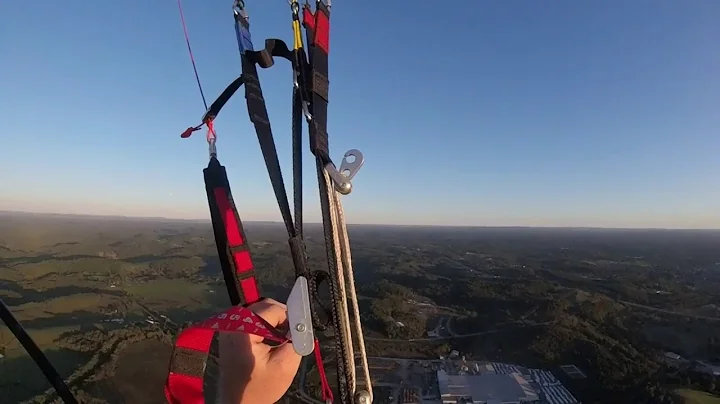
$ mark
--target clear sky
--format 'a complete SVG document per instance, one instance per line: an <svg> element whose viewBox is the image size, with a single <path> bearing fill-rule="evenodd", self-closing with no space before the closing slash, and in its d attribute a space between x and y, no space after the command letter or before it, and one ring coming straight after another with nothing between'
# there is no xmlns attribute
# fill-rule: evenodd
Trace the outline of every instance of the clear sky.
<svg viewBox="0 0 720 404"><path fill-rule="evenodd" d="M348 221L356 223L666 227L720 227L720 2L716 0L673 1L669 0L601 1L460 0L447 3L423 1L335 0L332 15L329 130L332 156L339 161L346 149L359 148L367 158L345 203ZM207 157L203 132L184 140L178 134L198 121L204 111L194 79L175 0L49 1L5 0L0 5L0 209L194 218L208 217L202 173ZM227 168L241 215L245 220L280 220L257 142L240 92L217 119L219 158ZM186 19L205 92L212 99L239 74L239 58L232 25L230 0L184 0ZM290 191L290 112L291 72L283 61L260 75ZM289 8L284 0L247 0L255 44L270 36L291 40ZM309 156L306 165L307 219L318 221L317 187Z"/></svg>

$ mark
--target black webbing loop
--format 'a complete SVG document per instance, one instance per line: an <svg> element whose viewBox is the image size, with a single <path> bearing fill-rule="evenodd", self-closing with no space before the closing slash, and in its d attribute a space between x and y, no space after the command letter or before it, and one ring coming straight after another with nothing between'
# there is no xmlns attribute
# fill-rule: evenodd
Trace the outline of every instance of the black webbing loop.
<svg viewBox="0 0 720 404"><path fill-rule="evenodd" d="M220 111L229 100L235 93L243 83L243 78L240 76L227 86L217 99L212 103L205 113L202 119L204 123L208 121L216 118Z"/></svg>
<svg viewBox="0 0 720 404"><path fill-rule="evenodd" d="M248 113L250 119L254 126L274 193L278 203L288 234L294 235L294 227L284 182L267 110L259 80L256 64L258 60L263 60L263 52L246 51L241 53L241 63L242 75L245 86L245 95ZM247 20L239 15L235 15L235 24L247 30L248 26ZM272 58L270 57L266 64L271 65Z"/></svg>
<svg viewBox="0 0 720 404"><path fill-rule="evenodd" d="M245 86L245 96L249 118L253 123L273 189L289 238L289 243L294 264L296 276L308 276L307 259L304 242L302 235L302 183L301 176L302 160L299 156L301 145L301 125L293 126L293 174L295 222L291 210L267 110L259 80L256 64L262 67L269 67L274 64L273 57L282 57L292 62L294 58L293 53L281 39L267 39L265 43L265 49L258 51L247 50L241 53L242 76ZM241 15L235 15L236 27L239 33L241 27L248 31L249 25Z"/></svg>
<svg viewBox="0 0 720 404"><path fill-rule="evenodd" d="M268 68L274 65L274 57L281 57L288 60L292 63L294 58L293 52L289 49L287 45L283 40L271 38L265 40L265 48L259 51L245 51L247 58L263 68Z"/></svg>

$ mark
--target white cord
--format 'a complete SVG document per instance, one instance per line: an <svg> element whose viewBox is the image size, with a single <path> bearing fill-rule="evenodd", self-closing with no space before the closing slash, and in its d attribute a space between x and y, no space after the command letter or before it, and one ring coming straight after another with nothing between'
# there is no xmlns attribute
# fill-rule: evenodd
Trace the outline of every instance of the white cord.
<svg viewBox="0 0 720 404"><path fill-rule="evenodd" d="M339 293L342 309L340 313L340 320L344 329L344 333L347 337L344 342L345 360L347 371L350 372L352 385L348 386L352 397L355 393L356 385L356 378L354 360L354 351L348 311L346 286L344 278L346 274L343 267L342 250L339 234L337 227L337 213L335 191L332 180L325 168L323 171L329 201L330 219L333 230L333 239L332 247L334 251L336 274L338 281Z"/></svg>
<svg viewBox="0 0 720 404"><path fill-rule="evenodd" d="M350 297L352 305L357 340L359 347L361 363L366 386L371 402L373 397L371 380L369 372L369 368L363 333L358 300L354 280L351 252L343 208L340 199L340 193L335 192L339 231L343 250L344 267L347 273L348 290L350 291Z"/></svg>
<svg viewBox="0 0 720 404"><path fill-rule="evenodd" d="M334 184L327 171L323 169L329 200L330 216L333 229L333 247L335 251L337 272L344 317L343 325L348 336L346 347L346 363L350 364L351 377L353 384L350 389L352 396L356 393L356 382L357 378L355 366L355 354L353 348L353 339L351 331L350 315L348 310L347 297L349 292L353 313L354 327L360 353L361 365L366 388L372 402L373 395L368 363L363 334L358 301L354 281L354 274L349 239L341 199L341 194L335 190Z"/></svg>

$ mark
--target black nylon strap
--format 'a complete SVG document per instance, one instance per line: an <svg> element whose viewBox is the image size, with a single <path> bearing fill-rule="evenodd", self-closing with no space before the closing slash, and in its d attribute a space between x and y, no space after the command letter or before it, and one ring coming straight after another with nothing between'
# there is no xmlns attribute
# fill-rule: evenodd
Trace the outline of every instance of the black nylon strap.
<svg viewBox="0 0 720 404"><path fill-rule="evenodd" d="M294 234L294 228L285 185L281 170L269 119L258 76L256 67L254 62L243 56L242 61L242 72L245 84L245 95L249 117L253 123L275 195L287 230L289 234Z"/></svg>
<svg viewBox="0 0 720 404"><path fill-rule="evenodd" d="M206 122L213 119L218 115L220 111L229 100L235 93L243 83L243 79L241 75L231 83L226 88L217 99L213 102L204 115L201 122Z"/></svg>
<svg viewBox="0 0 720 404"><path fill-rule="evenodd" d="M264 68L271 67L274 63L273 57L282 57L292 62L294 57L293 53L282 40L276 39L267 39L265 42L265 48L260 51L254 51L248 52L248 58ZM242 75L228 85L218 97L211 105L203 116L202 121L205 122L209 119L214 119L229 100L244 82Z"/></svg>
<svg viewBox="0 0 720 404"><path fill-rule="evenodd" d="M308 262L306 247L304 240L303 215L303 205L302 150L302 99L301 95L302 87L293 89L292 124L293 184L294 218L295 220L294 226L295 230L295 235L290 238L289 242L295 270L296 277L301 276L309 278ZM299 51L304 52L301 48ZM297 74L297 70L293 73Z"/></svg>
<svg viewBox="0 0 720 404"><path fill-rule="evenodd" d="M301 150L299 145L301 140L301 125L293 129L293 173L295 208L296 219L294 223L285 185L267 110L259 80L256 63L263 67L269 67L274 64L272 56L284 57L292 62L293 54L282 40L269 39L265 41L266 48L261 51L246 51L241 54L242 75L245 86L245 95L249 117L253 123L273 189L289 238L289 243L295 266L296 276L307 275L307 262L304 244L301 236L302 226L298 226L297 215L300 211L299 220L302 220L302 173L296 171L302 169L302 159L296 154L295 149ZM239 15L235 15L235 22L248 31L249 27L247 20Z"/></svg>
<svg viewBox="0 0 720 404"><path fill-rule="evenodd" d="M78 400L74 396L63 379L49 361L47 357L25 330L12 313L9 307L0 299L0 319L17 339L40 369L45 377L55 390L62 401L66 404L78 404Z"/></svg>
<svg viewBox="0 0 720 404"><path fill-rule="evenodd" d="M303 187L302 168L302 98L300 93L301 89L297 88L293 89L292 112L292 144L293 166L293 196L294 202L295 234L302 239L303 236L303 198L302 191Z"/></svg>

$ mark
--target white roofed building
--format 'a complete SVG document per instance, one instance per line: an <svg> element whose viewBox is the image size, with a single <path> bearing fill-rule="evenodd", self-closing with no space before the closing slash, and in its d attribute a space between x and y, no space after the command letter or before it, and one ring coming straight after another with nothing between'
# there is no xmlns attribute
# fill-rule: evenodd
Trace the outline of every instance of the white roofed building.
<svg viewBox="0 0 720 404"><path fill-rule="evenodd" d="M485 373L477 375L449 375L443 370L437 371L439 388L443 404L467 403L480 404L517 404L537 401L539 397L526 379L519 373L504 374L490 373Z"/></svg>

